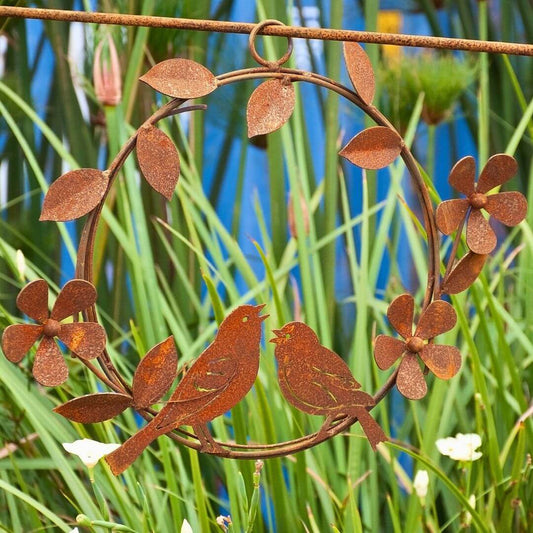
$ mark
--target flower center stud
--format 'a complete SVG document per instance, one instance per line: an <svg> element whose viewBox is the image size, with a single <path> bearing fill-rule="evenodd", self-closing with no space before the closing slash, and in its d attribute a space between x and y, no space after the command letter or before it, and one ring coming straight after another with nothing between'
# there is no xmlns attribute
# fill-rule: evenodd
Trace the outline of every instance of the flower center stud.
<svg viewBox="0 0 533 533"><path fill-rule="evenodd" d="M51 319L49 319L44 323L43 334L49 337L54 337L58 335L60 331L61 327L61 325L58 321Z"/></svg>
<svg viewBox="0 0 533 533"><path fill-rule="evenodd" d="M470 203L473 208L478 209L484 208L487 202L487 198L485 194L481 193L474 193L470 196L469 201Z"/></svg>
<svg viewBox="0 0 533 533"><path fill-rule="evenodd" d="M406 341L406 345L408 350L414 353L419 353L424 347L425 345L424 340L418 337L411 337Z"/></svg>

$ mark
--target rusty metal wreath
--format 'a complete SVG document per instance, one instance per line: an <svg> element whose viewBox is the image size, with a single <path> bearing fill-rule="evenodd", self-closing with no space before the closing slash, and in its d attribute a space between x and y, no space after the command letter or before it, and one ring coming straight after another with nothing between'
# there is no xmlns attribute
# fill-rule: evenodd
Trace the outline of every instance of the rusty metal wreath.
<svg viewBox="0 0 533 533"><path fill-rule="evenodd" d="M185 59L170 59L156 65L140 79L159 92L174 98L149 117L124 145L107 170L81 169L67 172L52 184L43 203L41 220L67 221L88 215L79 242L75 279L64 285L50 314L47 302L48 287L44 280L33 281L20 291L16 306L38 324L12 324L3 332L2 345L5 356L18 364L36 341L40 340L33 366L34 379L46 386L58 386L68 378L68 369L54 338L61 340L111 392L91 394L70 400L54 410L74 422L91 423L109 420L131 407L149 422L106 459L115 474L121 474L156 437L166 434L178 443L203 452L230 458L253 459L284 456L313 447L335 436L359 421L373 448L388 438L369 413L395 386L408 399L420 399L428 392L424 376L430 371L444 380L453 377L462 365L458 348L434 344L433 338L455 327L456 315L452 305L441 297L466 290L477 278L497 240L481 210L511 227L526 218L527 202L521 192L486 193L509 180L518 171L514 158L500 153L489 159L475 184L475 158L465 157L450 170L449 183L466 197L444 201L435 210L414 157L393 125L372 105L375 83L371 63L360 44L344 42L344 57L353 89L315 73L282 67L292 53L292 39L288 36L288 49L278 61L267 61L256 52L255 36L267 25L284 25L275 19L258 23L248 38L250 53L261 66L215 75L198 63ZM269 315L259 315L265 304L240 306L229 314L222 323L214 341L189 368L160 412L152 408L169 390L176 377L177 355L172 336L151 349L140 362L130 385L116 369L105 347L106 335L96 316L96 290L92 284L95 235L105 202L116 177L129 155L136 149L140 170L150 185L170 201L179 177L179 155L171 139L155 126L160 120L187 111L206 108L202 105L182 107L187 100L202 97L228 84L266 78L253 92L247 106L248 137L274 132L289 120L295 105L293 82L308 82L333 91L357 106L377 124L355 135L339 153L352 163L366 169L382 169L401 156L410 175L421 205L427 238L428 268L427 284L417 325L413 332L415 299L409 294L399 295L389 306L386 317L402 339L379 334L375 339L374 354L378 367L384 371L400 360L396 369L375 395L364 393L341 357L321 345L315 333L303 322L292 322L274 331L280 388L287 401L303 412L327 417L318 432L285 442L270 444L242 444L214 441L206 424L236 405L252 387L258 371L261 322ZM449 258L441 276L438 230L447 235L456 232ZM456 257L465 225L468 253L458 261ZM81 313L83 322L61 323L67 317ZM183 425L194 427L194 434L179 428ZM246 343L239 344L238 337L246 337ZM97 358L99 367L90 362Z"/></svg>

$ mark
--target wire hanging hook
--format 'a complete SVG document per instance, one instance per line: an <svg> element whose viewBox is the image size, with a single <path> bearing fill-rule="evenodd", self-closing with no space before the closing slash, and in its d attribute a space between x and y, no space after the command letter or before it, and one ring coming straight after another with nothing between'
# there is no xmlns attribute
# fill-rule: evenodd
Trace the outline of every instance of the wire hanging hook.
<svg viewBox="0 0 533 533"><path fill-rule="evenodd" d="M281 58L275 61L268 61L259 55L255 47L255 39L259 32L265 27L271 25L278 25L285 26L285 24L278 20L274 19L267 19L257 24L252 30L249 36L249 49L252 56L256 62L268 68L280 68L283 64L287 62L291 55L293 50L293 41L291 37L287 37L288 45L287 51L285 53Z"/></svg>

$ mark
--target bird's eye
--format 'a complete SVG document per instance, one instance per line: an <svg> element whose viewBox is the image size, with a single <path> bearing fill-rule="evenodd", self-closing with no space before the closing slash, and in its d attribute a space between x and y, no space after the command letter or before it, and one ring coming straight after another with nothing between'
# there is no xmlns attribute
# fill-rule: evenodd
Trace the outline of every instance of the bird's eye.
<svg viewBox="0 0 533 533"><path fill-rule="evenodd" d="M285 339L289 339L291 338L291 334L290 333L286 333L284 337Z"/></svg>
<svg viewBox="0 0 533 533"><path fill-rule="evenodd" d="M242 319L242 321L243 323L248 321L249 317L248 316L244 316Z"/></svg>

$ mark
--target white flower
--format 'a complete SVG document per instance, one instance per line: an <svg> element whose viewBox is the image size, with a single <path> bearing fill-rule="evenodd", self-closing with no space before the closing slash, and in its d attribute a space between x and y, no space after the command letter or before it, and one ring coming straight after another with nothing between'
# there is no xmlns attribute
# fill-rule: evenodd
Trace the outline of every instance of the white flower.
<svg viewBox="0 0 533 533"><path fill-rule="evenodd" d="M190 524L187 520L188 519L184 519L181 528L180 533L193 533L193 530Z"/></svg>
<svg viewBox="0 0 533 533"><path fill-rule="evenodd" d="M482 456L482 453L475 450L481 446L481 437L477 434L473 433L469 434L464 434L458 433L455 438L451 437L436 440L436 445L440 453L449 457L457 461L474 461L478 459Z"/></svg>
<svg viewBox="0 0 533 533"><path fill-rule="evenodd" d="M71 443L62 443L65 450L70 453L77 455L88 468L91 468L95 466L101 458L107 455L121 446L121 445L112 443L107 444L89 439L83 439L81 440L77 440Z"/></svg>
<svg viewBox="0 0 533 533"><path fill-rule="evenodd" d="M418 497L422 499L426 497L428 489L429 478L427 470L418 470L413 481L413 487Z"/></svg>
<svg viewBox="0 0 533 533"><path fill-rule="evenodd" d="M79 533L79 530L76 526L75 528L69 531L69 533Z"/></svg>

